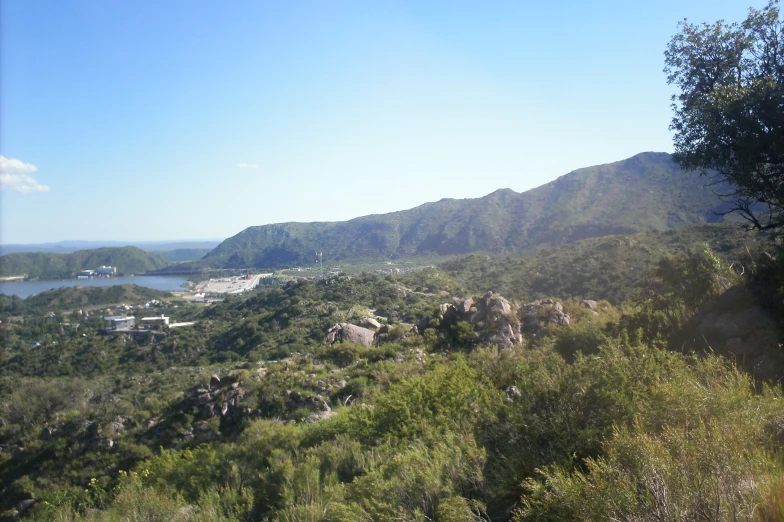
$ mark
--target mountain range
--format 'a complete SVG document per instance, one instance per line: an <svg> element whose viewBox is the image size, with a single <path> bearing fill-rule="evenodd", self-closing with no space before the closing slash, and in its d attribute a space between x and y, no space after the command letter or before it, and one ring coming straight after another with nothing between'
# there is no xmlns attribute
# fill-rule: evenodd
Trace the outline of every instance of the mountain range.
<svg viewBox="0 0 784 522"><path fill-rule="evenodd" d="M725 222L725 217L717 214L728 207L716 194L727 191L727 186L708 186L710 179L682 171L668 153L645 152L618 162L576 170L540 187L521 193L508 189L502 189L477 199L444 199L399 212L361 217L344 222L282 223L250 227L224 241L201 260L199 265L217 268L267 268L312 263L316 252L323 252L324 262L337 263L364 260L393 259L439 255L459 255L474 252L515 255L529 253L545 245L555 245L592 237L657 230L661 231L693 224Z"/></svg>

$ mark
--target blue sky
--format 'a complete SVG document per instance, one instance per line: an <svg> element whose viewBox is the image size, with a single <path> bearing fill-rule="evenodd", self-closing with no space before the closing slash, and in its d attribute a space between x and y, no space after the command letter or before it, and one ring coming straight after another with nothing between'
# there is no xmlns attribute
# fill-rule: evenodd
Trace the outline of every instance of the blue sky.
<svg viewBox="0 0 784 522"><path fill-rule="evenodd" d="M643 151L671 151L669 88L663 71L663 52L679 21L743 20L749 7L761 8L763 1L684 0L567 2L345 1L55 1L3 0L0 4L0 243L31 243L71 239L128 241L225 238L253 225L289 221L331 221L404 209L438 199L479 197L502 187L524 192L580 167L620 160Z"/></svg>

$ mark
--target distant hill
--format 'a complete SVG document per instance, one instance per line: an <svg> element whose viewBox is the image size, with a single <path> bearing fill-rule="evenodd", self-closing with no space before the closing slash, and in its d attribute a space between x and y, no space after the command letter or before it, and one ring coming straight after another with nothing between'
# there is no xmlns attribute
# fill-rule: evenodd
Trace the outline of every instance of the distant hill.
<svg viewBox="0 0 784 522"><path fill-rule="evenodd" d="M158 241L127 242L117 241L90 241L69 240L50 243L24 244L6 244L0 245L0 255L13 253L42 252L65 254L85 250L104 248L119 248L127 246L135 246L149 252L167 252L186 249L202 249L208 251L219 245L221 241L217 240L191 241L168 241L164 242Z"/></svg>
<svg viewBox="0 0 784 522"><path fill-rule="evenodd" d="M724 218L713 214L727 207L705 186L706 179L680 170L669 154L648 152L622 161L577 170L541 187L522 193L503 189L477 199L454 200L447 199L394 213L361 217L345 222L286 223L250 227L223 242L200 261L201 266L229 268L256 267L260 268L312 263L315 251L323 251L325 260L335 262L483 252L515 254L530 252L543 245L556 245L586 238L616 234L629 234L649 230L666 230L692 224L723 222ZM717 192L727 187L713 187Z"/></svg>
<svg viewBox="0 0 784 522"><path fill-rule="evenodd" d="M665 255L699 249L706 245L724 258L748 265L749 252L754 252L762 238L760 234L744 230L736 225L695 225L666 231L650 231L627 236L608 236L588 239L541 250L535 254L523 258L474 254L446 261L438 267L456 281L463 284L477 295L491 290L507 297L526 301L546 297L604 299L617 305L632 298L644 286L656 262Z"/></svg>
<svg viewBox="0 0 784 522"><path fill-rule="evenodd" d="M0 276L4 277L11 276L26 275L30 278L68 278L85 269L95 269L99 266L104 265L116 267L118 274L134 274L159 269L167 266L168 262L159 255L147 252L136 247L125 247L121 248L104 248L78 251L70 254L38 253L17 253L0 256Z"/></svg>
<svg viewBox="0 0 784 522"><path fill-rule="evenodd" d="M0 313L12 315L18 315L51 311L72 310L89 307L123 303L131 305L136 304L141 304L154 299L162 299L173 296L170 293L136 285L115 285L104 287L85 287L81 286L53 289L22 299L17 296L7 296L0 293Z"/></svg>
<svg viewBox="0 0 784 522"><path fill-rule="evenodd" d="M185 249L180 249L161 251L155 252L168 262L177 263L195 261L199 260L212 250L209 248L187 248Z"/></svg>

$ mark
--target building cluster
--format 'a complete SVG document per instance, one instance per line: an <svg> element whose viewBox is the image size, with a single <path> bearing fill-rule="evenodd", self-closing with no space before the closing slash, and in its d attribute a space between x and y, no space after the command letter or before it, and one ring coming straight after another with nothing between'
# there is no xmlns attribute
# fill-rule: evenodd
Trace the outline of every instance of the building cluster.
<svg viewBox="0 0 784 522"><path fill-rule="evenodd" d="M117 275L117 271L116 267L106 266L102 265L95 270L84 270L80 271L77 277L80 279L87 279L95 277L112 277Z"/></svg>
<svg viewBox="0 0 784 522"><path fill-rule="evenodd" d="M162 314L159 316L145 317L141 318L141 324L137 323L135 316L129 316L125 315L119 316L114 315L104 316L104 321L110 324L104 329L108 333L125 333L137 331L148 331L156 329L168 329L192 325L196 322L189 322L171 323L169 317Z"/></svg>

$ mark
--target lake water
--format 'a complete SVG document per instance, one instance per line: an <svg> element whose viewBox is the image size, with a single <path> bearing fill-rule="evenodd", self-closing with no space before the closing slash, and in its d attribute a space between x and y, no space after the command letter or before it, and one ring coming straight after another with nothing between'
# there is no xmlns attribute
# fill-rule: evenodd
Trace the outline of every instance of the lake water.
<svg viewBox="0 0 784 522"><path fill-rule="evenodd" d="M188 279L184 277L170 276L126 276L122 277L85 279L50 280L42 281L22 281L0 282L0 294L15 295L24 298L55 288L82 286L89 287L112 286L126 284L132 284L164 291L176 291L183 290L182 286Z"/></svg>

